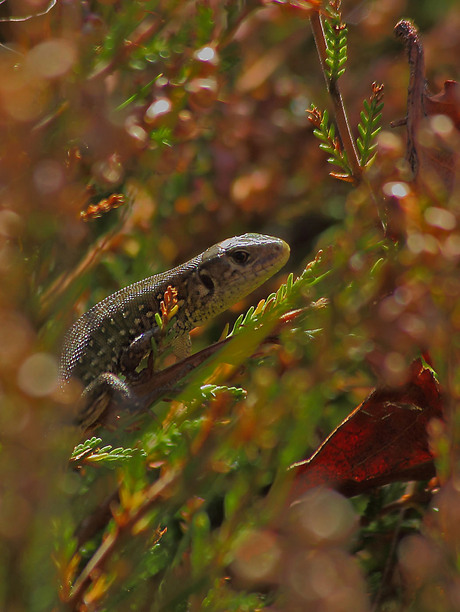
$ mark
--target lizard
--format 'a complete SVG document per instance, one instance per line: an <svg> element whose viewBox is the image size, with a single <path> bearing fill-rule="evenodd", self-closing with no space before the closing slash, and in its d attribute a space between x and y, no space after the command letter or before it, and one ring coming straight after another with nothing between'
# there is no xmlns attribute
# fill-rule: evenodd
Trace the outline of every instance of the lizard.
<svg viewBox="0 0 460 612"><path fill-rule="evenodd" d="M129 384L139 376L137 369L146 356L152 352L152 341L158 337L159 331L155 316L160 310L160 304L167 289L172 286L177 292L178 308L168 332L169 345L178 357L185 357L191 353L190 331L222 312L257 288L279 270L288 261L290 250L288 244L280 238L250 233L226 239L212 246L189 261L168 271L153 275L121 289L102 300L81 316L70 328L64 338L60 362L60 379L62 389L73 379L78 379L84 388L77 412L77 424L84 430L96 422L112 400L133 407L137 404Z"/></svg>

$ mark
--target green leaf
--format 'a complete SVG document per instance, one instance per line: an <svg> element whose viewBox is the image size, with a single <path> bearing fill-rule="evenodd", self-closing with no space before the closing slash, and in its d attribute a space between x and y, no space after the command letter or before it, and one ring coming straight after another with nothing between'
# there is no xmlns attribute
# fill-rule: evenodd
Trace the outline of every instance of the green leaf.
<svg viewBox="0 0 460 612"><path fill-rule="evenodd" d="M347 28L343 26L342 21L341 14L328 9L328 14L324 20L324 28L326 43L326 56L325 63L327 67L326 73L329 80L336 80L344 74L345 70L344 66L347 60Z"/></svg>
<svg viewBox="0 0 460 612"><path fill-rule="evenodd" d="M118 447L114 449L111 445L106 445L101 448L96 447L102 442L101 438L94 437L76 446L71 456L71 460L78 461L78 459L84 457L85 463L89 464L104 463L111 467L115 467L131 459L135 456L147 456L144 450L136 448L128 448Z"/></svg>
<svg viewBox="0 0 460 612"><path fill-rule="evenodd" d="M360 113L360 122L357 127L359 134L356 143L359 154L359 161L362 168L368 165L376 158L373 152L376 148L375 139L381 130L381 124L383 103L380 99L381 97L381 88L374 86L374 93L369 100L365 99L363 102L363 109Z"/></svg>

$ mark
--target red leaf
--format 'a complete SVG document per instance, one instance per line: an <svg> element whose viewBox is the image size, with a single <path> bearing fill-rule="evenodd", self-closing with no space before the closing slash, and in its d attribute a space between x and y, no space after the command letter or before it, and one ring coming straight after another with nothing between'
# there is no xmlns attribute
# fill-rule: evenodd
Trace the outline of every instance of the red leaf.
<svg viewBox="0 0 460 612"><path fill-rule="evenodd" d="M347 496L359 494L373 487L398 481L430 479L435 471L426 428L432 418L443 419L442 400L440 390L431 370L423 365L421 360L417 360L412 364L409 381L402 386L393 389L383 388L374 390L368 398L343 421L310 458L291 467L297 471L290 495L291 500L297 499L308 490L321 485L335 488Z"/></svg>

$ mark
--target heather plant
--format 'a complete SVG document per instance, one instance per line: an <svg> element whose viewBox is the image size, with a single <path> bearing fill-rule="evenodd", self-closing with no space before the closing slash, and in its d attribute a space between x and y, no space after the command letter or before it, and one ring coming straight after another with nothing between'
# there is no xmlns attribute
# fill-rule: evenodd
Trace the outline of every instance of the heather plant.
<svg viewBox="0 0 460 612"><path fill-rule="evenodd" d="M236 2L106 1L60 3L53 1L0 3L1 68L0 347L0 609L20 611L209 610L274 611L455 610L458 606L458 396L459 296L458 169L459 113L457 3L278 0ZM72 420L81 390L77 383L65 394L59 388L58 360L63 333L80 314L120 287L183 262L219 240L249 231L278 235L291 245L291 260L280 274L228 312L193 333L194 352L183 367L156 362L168 389L140 414L120 415L90 431L77 431ZM163 343L179 307L172 286L157 317Z"/></svg>

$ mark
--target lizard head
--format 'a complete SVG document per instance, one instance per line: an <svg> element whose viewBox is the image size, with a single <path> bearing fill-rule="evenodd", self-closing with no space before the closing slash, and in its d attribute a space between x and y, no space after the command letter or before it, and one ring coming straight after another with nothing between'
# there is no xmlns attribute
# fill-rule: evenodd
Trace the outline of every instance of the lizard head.
<svg viewBox="0 0 460 612"><path fill-rule="evenodd" d="M247 295L267 280L285 264L289 257L290 249L286 242L278 238L257 234L248 233L225 240L209 248L198 258L197 267L188 289L190 304L195 307L188 309L196 315L193 324L198 325L220 313Z"/></svg>

